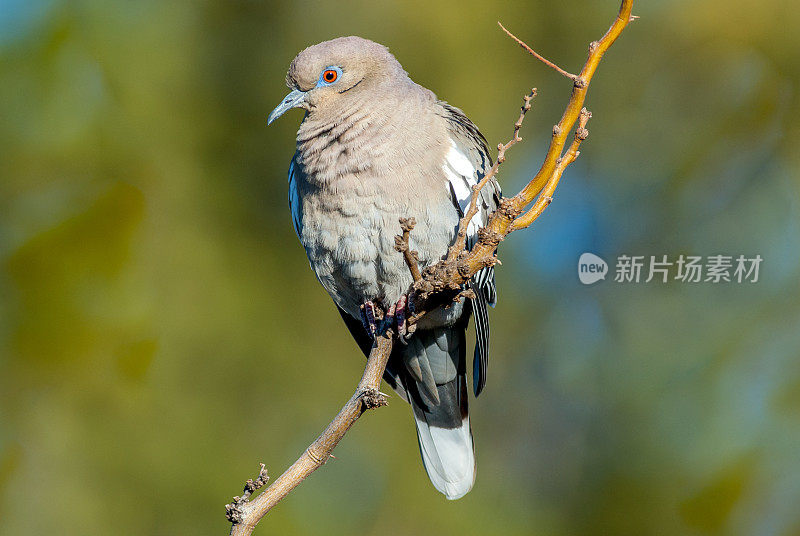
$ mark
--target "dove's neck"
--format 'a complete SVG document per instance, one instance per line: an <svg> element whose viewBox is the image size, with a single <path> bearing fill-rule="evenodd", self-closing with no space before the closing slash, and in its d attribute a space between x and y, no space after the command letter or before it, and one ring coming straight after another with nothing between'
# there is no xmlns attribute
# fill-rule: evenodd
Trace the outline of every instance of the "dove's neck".
<svg viewBox="0 0 800 536"><path fill-rule="evenodd" d="M379 182L390 183L399 176L413 174L423 160L430 158L443 159L446 143L444 132L437 132L441 122L434 112L435 97L431 92L412 83L413 88L398 92L385 92L355 95L336 109L312 109L301 124L297 136L297 163L302 166L308 182L317 186L335 188L339 181Z"/></svg>

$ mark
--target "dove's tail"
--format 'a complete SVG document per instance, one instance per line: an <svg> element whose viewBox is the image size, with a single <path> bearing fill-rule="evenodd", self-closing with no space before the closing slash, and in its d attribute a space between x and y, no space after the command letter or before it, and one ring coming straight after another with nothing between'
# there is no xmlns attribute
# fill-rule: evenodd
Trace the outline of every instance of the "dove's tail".
<svg viewBox="0 0 800 536"><path fill-rule="evenodd" d="M450 500L458 499L471 490L475 479L476 468L469 417L465 366L466 344L464 326L458 325L451 327L417 331L411 338L403 354L408 391L414 414L420 450L424 466L433 485Z"/></svg>

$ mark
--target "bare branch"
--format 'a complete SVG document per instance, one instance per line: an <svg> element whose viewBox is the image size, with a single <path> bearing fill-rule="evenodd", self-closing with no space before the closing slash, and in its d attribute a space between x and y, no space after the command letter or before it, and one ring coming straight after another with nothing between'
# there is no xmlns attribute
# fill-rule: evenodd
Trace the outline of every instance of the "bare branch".
<svg viewBox="0 0 800 536"><path fill-rule="evenodd" d="M589 135L586 126L591 114L583 107L588 86L603 55L631 20L632 0L622 0L619 14L604 36L589 46L589 55L579 75L572 75L542 57L500 25L506 33L532 55L574 81L571 97L559 122L554 127L549 149L538 172L518 194L511 198L503 198L485 226L478 231L478 241L470 250L466 250L467 226L478 210L477 203L481 188L496 175L508 149L521 140L519 132L536 90L526 96L511 139L505 144L498 145L498 156L495 163L474 188L469 207L460 221L456 241L442 261L420 270L415 252L410 249L410 234L414 226L413 218L401 221L402 235L395 238L396 249L402 253L414 280L408 296L414 313L406 322L412 326L430 310L472 295L463 286L479 269L499 263L495 252L500 241L511 232L531 225L549 204L565 168L577 158L581 142ZM377 337L356 391L324 431L292 466L252 500L250 495L265 484L268 477L263 465L256 481L248 480L243 497L236 497L227 507L228 518L233 523L230 535L250 535L260 519L304 479L329 459L334 448L354 423L366 410L386 404L385 396L377 390L392 349L394 333L388 330ZM577 120L578 125L571 145L562 156L568 135ZM538 200L525 212L538 196Z"/></svg>
<svg viewBox="0 0 800 536"><path fill-rule="evenodd" d="M531 208L524 214L515 219L510 228L510 232L514 230L525 228L531 225L542 213L552 201L554 192L566 167L570 165L580 154L578 149L582 141L587 138L589 133L585 126L591 117L591 113L583 108L579 117L578 126L575 132L574 140L565 154L558 161L552 175L540 194L537 200Z"/></svg>
<svg viewBox="0 0 800 536"><path fill-rule="evenodd" d="M601 39L590 44L588 57L579 75L574 79L572 93L560 121L553 128L553 134L548 151L538 172L518 194L511 198L503 198L497 210L493 212L484 228L479 231L479 240L470 250L449 251L447 257L438 263L423 270L423 278L414 284L411 298L414 310L418 312L428 311L450 299L450 295L437 295L448 289L451 293L481 269L498 263L495 252L499 242L517 227L514 223L527 207L556 175L555 185L567 166L577 157L577 147L574 155L562 155L569 132L581 116L589 84L604 54L619 36L630 20L633 0L623 0L618 15L609 29ZM553 196L548 194L540 203L544 204L517 223L529 225L550 202L545 198ZM460 240L456 243L460 246L464 242Z"/></svg>
<svg viewBox="0 0 800 536"><path fill-rule="evenodd" d="M503 31L510 37L520 45L523 49L546 65L557 71L557 72L574 81L579 77L566 71L554 63L548 60L536 52L529 46L504 27L498 20L498 24Z"/></svg>
<svg viewBox="0 0 800 536"><path fill-rule="evenodd" d="M354 393L321 435L310 445L297 461L270 485L252 500L248 500L249 494L242 498L234 498L233 514L228 516L233 524L230 532L231 536L243 536L250 535L260 519L308 476L317 469L326 463L333 450L349 429L366 410L386 405L386 397L378 390L383 373L391 353L393 333L389 331L377 338L368 359L364 373Z"/></svg>

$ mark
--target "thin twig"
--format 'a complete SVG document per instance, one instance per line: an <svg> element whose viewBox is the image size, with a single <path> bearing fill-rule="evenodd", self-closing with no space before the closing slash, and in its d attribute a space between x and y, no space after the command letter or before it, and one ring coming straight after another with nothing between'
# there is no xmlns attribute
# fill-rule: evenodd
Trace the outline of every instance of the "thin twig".
<svg viewBox="0 0 800 536"><path fill-rule="evenodd" d="M401 218L399 221L402 231L402 235L395 236L395 250L403 254L405 262L411 273L414 282L419 281L421 277L419 265L419 257L417 252L411 249L410 244L410 233L414 228L416 224L416 220L413 217L409 218Z"/></svg>
<svg viewBox="0 0 800 536"><path fill-rule="evenodd" d="M503 31L520 45L523 49L546 65L557 71L559 73L573 81L577 79L577 76L568 72L552 62L548 60L536 52L524 42L518 38L503 26L498 20L498 24Z"/></svg>
<svg viewBox="0 0 800 536"><path fill-rule="evenodd" d="M226 518L232 523L239 523L243 521L243 507L248 501L253 492L265 485L269 479L269 477L264 463L261 463L259 474L255 481L252 479L248 479L245 484L242 497L234 496L232 503L226 505Z"/></svg>

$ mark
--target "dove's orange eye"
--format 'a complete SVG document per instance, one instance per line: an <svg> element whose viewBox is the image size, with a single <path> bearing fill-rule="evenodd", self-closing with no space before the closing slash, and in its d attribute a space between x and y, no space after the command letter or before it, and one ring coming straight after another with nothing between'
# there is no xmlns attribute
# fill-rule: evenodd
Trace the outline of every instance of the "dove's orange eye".
<svg viewBox="0 0 800 536"><path fill-rule="evenodd" d="M327 83L332 83L336 81L338 77L338 72L334 70L330 69L325 71L324 72L322 76L323 80Z"/></svg>

